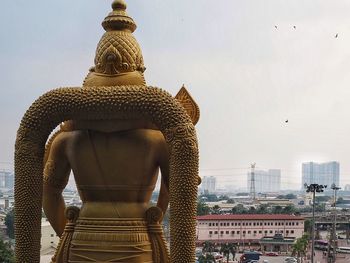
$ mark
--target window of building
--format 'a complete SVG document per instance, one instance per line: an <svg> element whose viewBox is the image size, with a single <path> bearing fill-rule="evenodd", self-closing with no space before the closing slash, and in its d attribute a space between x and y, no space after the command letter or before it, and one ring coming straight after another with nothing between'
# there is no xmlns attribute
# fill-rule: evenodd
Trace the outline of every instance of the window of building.
<svg viewBox="0 0 350 263"><path fill-rule="evenodd" d="M218 226L218 223L216 223L216 226Z"/></svg>
<svg viewBox="0 0 350 263"><path fill-rule="evenodd" d="M242 223L238 223L238 226L242 225L240 224Z"/></svg>
<svg viewBox="0 0 350 263"><path fill-rule="evenodd" d="M240 234L240 231L237 231L237 234ZM234 232L234 231L233 230L233 232Z"/></svg>
<svg viewBox="0 0 350 263"><path fill-rule="evenodd" d="M234 235L235 233L235 231L231 231L231 234Z"/></svg>
<svg viewBox="0 0 350 263"><path fill-rule="evenodd" d="M262 232L263 231L259 230L259 234L262 234Z"/></svg>
<svg viewBox="0 0 350 263"><path fill-rule="evenodd" d="M223 226L223 223L220 223L220 226Z"/></svg>
<svg viewBox="0 0 350 263"><path fill-rule="evenodd" d="M229 234L229 231L226 231L226 234Z"/></svg>
<svg viewBox="0 0 350 263"><path fill-rule="evenodd" d="M242 223L242 226L245 226L245 223Z"/></svg>
<svg viewBox="0 0 350 263"><path fill-rule="evenodd" d="M251 234L251 231L248 231L248 234Z"/></svg>
<svg viewBox="0 0 350 263"><path fill-rule="evenodd" d="M253 225L251 224L253 223L249 222L249 226Z"/></svg>
<svg viewBox="0 0 350 263"><path fill-rule="evenodd" d="M294 230L291 230L291 234L294 234Z"/></svg>
<svg viewBox="0 0 350 263"><path fill-rule="evenodd" d="M266 234L269 232L266 230L263 232Z"/></svg>
<svg viewBox="0 0 350 263"><path fill-rule="evenodd" d="M54 237L54 234L51 234L51 237Z"/></svg>
<svg viewBox="0 0 350 263"><path fill-rule="evenodd" d="M264 225L262 224L264 223L260 222L260 226Z"/></svg>
<svg viewBox="0 0 350 263"><path fill-rule="evenodd" d="M275 222L275 226L277 226L277 224L279 223Z"/></svg>
<svg viewBox="0 0 350 263"><path fill-rule="evenodd" d="M256 223L254 221L253 226L256 226Z"/></svg>
<svg viewBox="0 0 350 263"><path fill-rule="evenodd" d="M286 230L286 234L290 233L289 232L289 230Z"/></svg>
<svg viewBox="0 0 350 263"><path fill-rule="evenodd" d="M243 231L243 234L246 234L246 231Z"/></svg>
<svg viewBox="0 0 350 263"><path fill-rule="evenodd" d="M209 235L212 235L212 231L209 231Z"/></svg>
<svg viewBox="0 0 350 263"><path fill-rule="evenodd" d="M223 235L224 233L224 231L220 231L220 234Z"/></svg>
<svg viewBox="0 0 350 263"><path fill-rule="evenodd" d="M234 226L234 223L231 223L231 226Z"/></svg>
<svg viewBox="0 0 350 263"><path fill-rule="evenodd" d="M214 234L218 234L218 231L215 231Z"/></svg>
<svg viewBox="0 0 350 263"><path fill-rule="evenodd" d="M264 223L265 227L267 224L265 221Z"/></svg>
<svg viewBox="0 0 350 263"><path fill-rule="evenodd" d="M209 223L209 226L211 226L211 223Z"/></svg>
<svg viewBox="0 0 350 263"><path fill-rule="evenodd" d="M273 232L272 230L269 231L271 235Z"/></svg>
<svg viewBox="0 0 350 263"><path fill-rule="evenodd" d="M256 232L258 231L253 231L254 234L258 233Z"/></svg>
<svg viewBox="0 0 350 263"><path fill-rule="evenodd" d="M296 223L297 227L299 224L297 221Z"/></svg>

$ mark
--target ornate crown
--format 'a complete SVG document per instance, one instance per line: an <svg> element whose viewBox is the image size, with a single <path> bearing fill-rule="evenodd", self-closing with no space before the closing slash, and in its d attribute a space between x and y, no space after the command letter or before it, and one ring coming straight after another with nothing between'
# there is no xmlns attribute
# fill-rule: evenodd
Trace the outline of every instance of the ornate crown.
<svg viewBox="0 0 350 263"><path fill-rule="evenodd" d="M98 73L112 75L127 72L138 71L142 73L145 71L144 63L142 53L138 42L132 34L136 29L136 25L134 21L126 12L126 4L124 0L115 0L112 4L113 11L109 13L102 23L102 25L106 32L102 37L97 47L95 59L95 68L92 70Z"/></svg>

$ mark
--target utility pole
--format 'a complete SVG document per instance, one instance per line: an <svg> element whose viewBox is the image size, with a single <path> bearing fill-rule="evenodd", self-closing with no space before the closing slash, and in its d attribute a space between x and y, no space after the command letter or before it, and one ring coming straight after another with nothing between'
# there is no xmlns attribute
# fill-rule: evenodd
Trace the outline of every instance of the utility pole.
<svg viewBox="0 0 350 263"><path fill-rule="evenodd" d="M313 217L312 224L312 234L311 232L312 238L312 244L311 263L314 263L314 250L315 232L315 193L317 192L319 193L324 191L323 189L327 187L327 185L312 184L308 185L306 183L304 184L307 193L312 192L313 194L312 214L312 219Z"/></svg>
<svg viewBox="0 0 350 263"><path fill-rule="evenodd" d="M253 202L254 201L256 200L255 183L255 169L256 163L252 163L251 166L251 170L250 191L250 196Z"/></svg>
<svg viewBox="0 0 350 263"><path fill-rule="evenodd" d="M333 211L333 219L332 230L331 230L329 246L328 251L328 256L330 259L330 263L332 263L336 262L336 256L337 250L336 252L337 246L337 239L336 230L337 212L336 208L337 196L337 191L341 189L342 188L338 187L333 183L331 187L331 188L334 192L333 193L334 200ZM329 257L331 249L332 247L333 249L332 257Z"/></svg>

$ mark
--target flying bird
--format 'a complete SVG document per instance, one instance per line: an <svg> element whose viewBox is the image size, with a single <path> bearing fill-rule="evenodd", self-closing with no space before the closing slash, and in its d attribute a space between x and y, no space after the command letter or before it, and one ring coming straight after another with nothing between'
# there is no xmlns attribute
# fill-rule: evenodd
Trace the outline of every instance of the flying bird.
<svg viewBox="0 0 350 263"><path fill-rule="evenodd" d="M293 28L296 29L296 26L294 24Z"/></svg>
<svg viewBox="0 0 350 263"><path fill-rule="evenodd" d="M335 38L338 38L338 32L335 36Z"/></svg>
<svg viewBox="0 0 350 263"><path fill-rule="evenodd" d="M276 24L275 26L276 30L278 28Z"/></svg>
<svg viewBox="0 0 350 263"><path fill-rule="evenodd" d="M286 121L285 119L285 123L288 123L289 122L288 118Z"/></svg>

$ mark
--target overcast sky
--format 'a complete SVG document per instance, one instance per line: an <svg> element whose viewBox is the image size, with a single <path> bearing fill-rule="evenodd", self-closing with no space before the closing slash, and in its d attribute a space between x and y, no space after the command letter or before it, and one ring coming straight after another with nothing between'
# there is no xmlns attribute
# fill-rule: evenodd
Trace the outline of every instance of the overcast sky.
<svg viewBox="0 0 350 263"><path fill-rule="evenodd" d="M301 184L301 163L307 161L340 161L340 186L350 182L350 122L347 117L350 109L350 1L346 0L244 0L240 1L230 0L209 1L205 0L159 0L135 1L128 0L128 12L136 21L138 28L135 34L142 48L146 67L146 79L149 85L157 86L167 90L174 95L184 83L201 108L201 118L197 126L200 145L200 165L201 175L218 175L220 185L246 185L246 173L251 163L256 162L259 169L278 168L282 170L282 187L299 189ZM110 10L111 0L76 0L46 1L2 0L0 12L0 63L1 89L0 104L1 110L0 169L10 169L13 161L14 143L20 120L26 110L37 97L53 88L64 86L81 86L82 81L93 62L95 48L104 31L100 24Z"/></svg>

